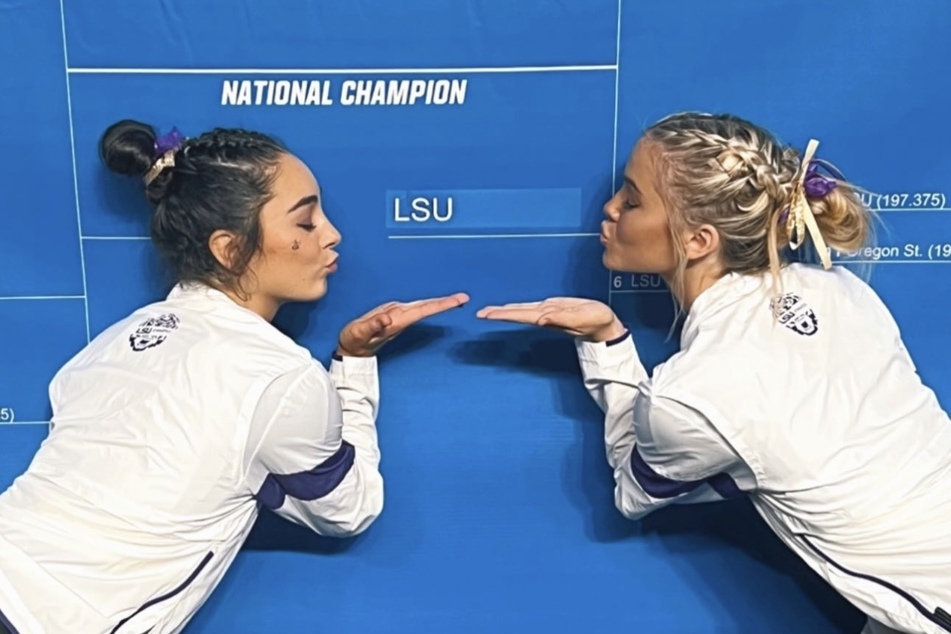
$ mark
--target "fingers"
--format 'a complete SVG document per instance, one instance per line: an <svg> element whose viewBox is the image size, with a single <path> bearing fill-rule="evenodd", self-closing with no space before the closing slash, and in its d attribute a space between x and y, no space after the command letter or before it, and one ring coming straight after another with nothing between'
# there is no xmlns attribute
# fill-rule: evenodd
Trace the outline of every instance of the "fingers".
<svg viewBox="0 0 951 634"><path fill-rule="evenodd" d="M386 312L393 318L394 324L404 327L437 314L462 306L469 301L469 296L464 293L457 293L449 296L420 300L392 307Z"/></svg>
<svg viewBox="0 0 951 634"><path fill-rule="evenodd" d="M362 316L364 319L368 319L380 314L389 310L395 306L399 305L399 302L395 301L391 301L383 304L371 310Z"/></svg>
<svg viewBox="0 0 951 634"><path fill-rule="evenodd" d="M582 334L577 325L572 322L563 311L542 306L538 308L510 308L502 307L494 310L480 311L482 318L498 321L503 321L535 326L555 330L572 335L578 335Z"/></svg>
<svg viewBox="0 0 951 634"><path fill-rule="evenodd" d="M423 303L435 303L446 306L445 309L457 307L461 306L469 302L470 298L468 294L462 292L451 295L423 300L418 300Z"/></svg>
<svg viewBox="0 0 951 634"><path fill-rule="evenodd" d="M502 306L503 307L488 307L481 310L477 313L477 316L484 319L513 322L534 325L541 325L540 320L548 318L548 312L540 307L526 307L526 308Z"/></svg>
<svg viewBox="0 0 951 634"><path fill-rule="evenodd" d="M519 309L530 310L534 309L539 310L549 300L540 301L517 303L510 303L502 305L490 305L482 307L475 315L480 318L484 318L493 319L490 315L494 315Z"/></svg>

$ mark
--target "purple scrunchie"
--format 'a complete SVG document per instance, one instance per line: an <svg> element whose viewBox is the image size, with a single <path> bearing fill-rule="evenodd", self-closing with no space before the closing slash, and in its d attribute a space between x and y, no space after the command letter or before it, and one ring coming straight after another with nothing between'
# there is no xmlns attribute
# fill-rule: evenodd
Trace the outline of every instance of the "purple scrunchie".
<svg viewBox="0 0 951 634"><path fill-rule="evenodd" d="M813 161L807 170L806 176L804 180L804 189L807 197L816 198L820 198L825 196L837 187L837 183L833 180L819 174L818 170L821 164L837 178L844 181L844 177L837 170L819 162Z"/></svg>
<svg viewBox="0 0 951 634"><path fill-rule="evenodd" d="M810 164L807 170L803 185L807 198L821 198L825 196L835 189L837 185L835 181L824 176L818 172L820 165L828 171L836 178L840 180L844 180L844 176L832 167L821 160L814 159ZM778 220L781 223L785 223L788 218L789 212L789 208L785 207L781 213Z"/></svg>
<svg viewBox="0 0 951 634"><path fill-rule="evenodd" d="M155 155L156 158L171 150L177 150L185 140L183 136L174 126L171 131L167 134L157 138L154 145Z"/></svg>

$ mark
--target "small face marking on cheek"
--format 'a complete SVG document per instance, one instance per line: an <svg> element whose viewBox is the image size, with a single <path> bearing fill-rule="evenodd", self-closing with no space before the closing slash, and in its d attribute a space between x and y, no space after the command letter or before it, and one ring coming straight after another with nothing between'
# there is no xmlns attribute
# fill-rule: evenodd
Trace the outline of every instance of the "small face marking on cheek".
<svg viewBox="0 0 951 634"><path fill-rule="evenodd" d="M295 250L299 250L300 246L300 244L298 240L294 240L291 249L297 251Z"/></svg>

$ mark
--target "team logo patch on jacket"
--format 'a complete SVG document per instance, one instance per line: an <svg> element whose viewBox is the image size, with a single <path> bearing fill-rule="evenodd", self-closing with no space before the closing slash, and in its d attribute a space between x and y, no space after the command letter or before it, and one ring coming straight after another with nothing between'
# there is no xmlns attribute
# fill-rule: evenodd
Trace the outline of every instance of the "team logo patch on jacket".
<svg viewBox="0 0 951 634"><path fill-rule="evenodd" d="M793 293L787 293L782 296L771 301L770 306L773 314L780 323L797 333L803 335L810 336L816 333L818 329L818 320L814 312L801 297Z"/></svg>
<svg viewBox="0 0 951 634"><path fill-rule="evenodd" d="M164 314L157 317L148 319L139 325L135 332L130 335L129 340L131 348L135 351L143 351L161 344L173 330L177 329L181 320L174 314Z"/></svg>

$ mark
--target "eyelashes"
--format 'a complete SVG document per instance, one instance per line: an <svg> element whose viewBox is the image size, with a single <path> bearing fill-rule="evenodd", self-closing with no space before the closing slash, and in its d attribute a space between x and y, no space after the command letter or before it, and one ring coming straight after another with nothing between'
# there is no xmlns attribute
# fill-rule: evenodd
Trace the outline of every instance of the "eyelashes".
<svg viewBox="0 0 951 634"><path fill-rule="evenodd" d="M308 223L302 223L297 225L309 232L313 231L314 230L316 226L314 224Z"/></svg>

